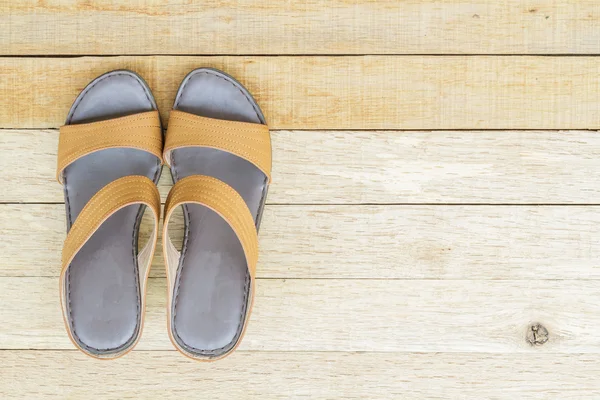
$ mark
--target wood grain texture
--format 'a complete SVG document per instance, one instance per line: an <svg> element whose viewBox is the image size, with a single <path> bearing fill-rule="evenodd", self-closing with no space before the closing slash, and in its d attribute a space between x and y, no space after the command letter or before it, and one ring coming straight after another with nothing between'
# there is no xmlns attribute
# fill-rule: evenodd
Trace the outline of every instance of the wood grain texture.
<svg viewBox="0 0 600 400"><path fill-rule="evenodd" d="M419 132L391 131L366 132L356 131L273 131L271 135L273 146L273 181L266 201L271 204L387 204L391 203L564 204L594 204L600 199L600 185L597 164L600 154L600 136L594 131L489 131ZM0 169L11 172L0 175L0 202L64 202L63 192L55 179L58 139L58 130L0 130ZM165 166L159 187L164 200L172 185L169 169Z"/></svg>
<svg viewBox="0 0 600 400"><path fill-rule="evenodd" d="M240 349L268 351L358 351L401 352L570 353L600 353L600 317L597 307L600 297L600 286L595 280L478 281L472 280L406 280L259 279L252 318ZM0 300L3 305L3 322L0 326L0 349L73 349L65 331L60 311L57 279L45 277L27 278L0 278ZM169 350L173 347L166 334L165 278L154 278L149 281L146 318L143 335L137 347L141 350ZM527 340L527 331L533 323L541 323L549 331L548 342L539 346L531 346Z"/></svg>
<svg viewBox="0 0 600 400"><path fill-rule="evenodd" d="M600 267L600 187L598 162L600 153L600 5L597 0L473 0L399 1L313 0L298 2L266 2L262 0L40 0L0 1L0 209L0 399L138 399L142 398L281 399L600 399ZM150 279L145 329L136 351L110 363L94 361L75 351L65 332L60 310L57 279L65 228L62 190L54 180L58 132L76 95L95 77L109 70L127 68L142 74L152 88L165 123L180 81L190 70L203 66L222 69L240 80L257 99L273 131L273 180L261 229L256 304L242 348L226 360L208 365L192 362L174 351L166 333L165 286L162 253L159 245ZM163 200L172 184L166 167L159 185ZM182 240L182 217L174 219L175 241ZM141 225L142 244L149 235L149 218Z"/></svg>
<svg viewBox="0 0 600 400"><path fill-rule="evenodd" d="M461 206L266 206L260 234L260 253L257 276L264 278L340 278L387 279L600 279L598 264L600 257L600 207L586 206L569 207ZM0 276L40 276L57 277L60 269L60 256L65 234L65 205L18 205L0 205ZM163 249L159 245L150 276L164 276ZM180 241L183 234L181 214L174 218L170 236ZM151 216L145 215L142 226L141 244L150 236L152 225Z"/></svg>
<svg viewBox="0 0 600 400"><path fill-rule="evenodd" d="M110 362L92 361L75 351L1 351L0 362L4 367L0 376L0 396L4 399L42 398L47 399L83 399L96 398L100 392L103 399L128 399L155 398L168 399L195 398L199 392L206 398L217 399L425 399L474 398L497 399L546 399L550 398L571 399L596 398L600 396L599 367L596 355L526 354L499 354L339 353L320 353L238 352L220 363L193 363L173 351L156 352L134 351L123 358Z"/></svg>
<svg viewBox="0 0 600 400"><path fill-rule="evenodd" d="M399 2L377 1L318 0L306 2L266 2L259 0L214 0L201 2L150 0L131 2L126 0L100 1L48 0L42 1L28 0L2 3L0 10L7 19L0 34L0 54L12 55L47 54L366 54L600 54L600 6L594 0L571 0L558 2L550 0L527 1L513 0L503 1L475 0L458 2L450 0L428 2L413 0Z"/></svg>
<svg viewBox="0 0 600 400"><path fill-rule="evenodd" d="M165 121L179 84L189 71L200 66L216 67L229 73L240 80L255 97L263 110L272 129L585 129L600 129L600 57L491 57L378 56L350 57L192 57L131 56L127 57L36 58L0 58L0 128L47 128L61 126L73 101L79 93L92 79L109 70L125 68L138 72L150 83Z"/></svg>

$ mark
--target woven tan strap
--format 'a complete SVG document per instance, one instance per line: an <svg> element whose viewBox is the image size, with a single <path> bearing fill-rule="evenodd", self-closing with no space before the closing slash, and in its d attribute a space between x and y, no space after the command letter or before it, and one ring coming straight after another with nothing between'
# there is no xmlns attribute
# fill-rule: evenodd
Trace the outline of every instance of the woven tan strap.
<svg viewBox="0 0 600 400"><path fill-rule="evenodd" d="M57 179L62 184L62 172L69 164L86 155L100 150L112 148L134 148L148 152L156 156L162 161L162 131L158 111L151 111L123 117L84 124L65 125L60 128L60 133L58 150Z"/></svg>
<svg viewBox="0 0 600 400"><path fill-rule="evenodd" d="M215 119L200 116L174 110L170 114L165 146L163 155L166 163L170 166L171 162L171 151L182 147L206 147L218 149L231 153L252 163L264 173L270 181L271 177L271 165L272 161L270 133L267 125Z"/></svg>
<svg viewBox="0 0 600 400"><path fill-rule="evenodd" d="M179 263L180 253L174 246L169 236L168 229L169 221L173 212L178 206L189 203L201 204L211 209L221 216L231 227L238 237L244 252L250 276L254 277L258 256L258 241L256 227L251 213L242 197L229 185L213 177L200 175L194 175L182 179L175 183L168 196L165 206L165 211L163 233L163 248L170 292L174 283L176 271Z"/></svg>
<svg viewBox="0 0 600 400"><path fill-rule="evenodd" d="M157 188L153 181L144 176L126 176L110 183L97 192L84 207L76 219L68 233L64 245L62 255L62 271L66 270L77 253L102 224L113 214L124 207L135 204L144 204L151 210L154 217L154 231L146 247L139 252L138 259L141 263L139 268L145 270L149 265L157 240L157 230L160 213L160 196Z"/></svg>

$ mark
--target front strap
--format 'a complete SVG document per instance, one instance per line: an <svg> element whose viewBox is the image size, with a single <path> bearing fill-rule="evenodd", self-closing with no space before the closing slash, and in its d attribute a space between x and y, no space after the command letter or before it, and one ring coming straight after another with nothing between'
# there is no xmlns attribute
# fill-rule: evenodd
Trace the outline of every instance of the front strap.
<svg viewBox="0 0 600 400"><path fill-rule="evenodd" d="M60 133L58 150L57 179L62 184L62 172L69 164L86 155L96 151L112 148L133 148L145 151L154 155L162 161L162 130L158 111L150 111L123 117L84 124L65 125L60 128Z"/></svg>
<svg viewBox="0 0 600 400"><path fill-rule="evenodd" d="M201 204L211 209L221 216L231 227L236 234L239 240L244 252L250 276L254 278L258 255L258 239L254 219L243 198L230 186L214 177L199 175L194 175L182 179L175 183L168 196L165 206L165 212L163 232L163 247L169 287L169 293L172 293L172 287L175 281L175 276L181 254L174 246L168 234L168 224L174 209L183 204L190 203Z"/></svg>
<svg viewBox="0 0 600 400"><path fill-rule="evenodd" d="M171 163L171 151L182 147L206 147L218 149L231 153L252 163L264 173L270 181L272 157L270 136L268 126L263 124L241 122L208 118L172 109L169 119L164 152L164 158L169 167Z"/></svg>

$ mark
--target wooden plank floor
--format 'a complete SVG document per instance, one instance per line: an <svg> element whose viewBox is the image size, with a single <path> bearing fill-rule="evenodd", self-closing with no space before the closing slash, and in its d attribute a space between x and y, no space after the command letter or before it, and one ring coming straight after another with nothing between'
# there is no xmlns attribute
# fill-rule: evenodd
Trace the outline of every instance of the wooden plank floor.
<svg viewBox="0 0 600 400"><path fill-rule="evenodd" d="M0 2L0 220L0 399L183 399L600 399L600 107L600 2L593 0L476 0L400 1L318 0L280 3L257 0L212 0L201 2L174 0L29 0ZM273 179L260 234L257 297L247 336L236 354L212 364L198 364L175 352L166 335L163 251L157 250L150 278L145 330L134 352L116 361L97 361L75 351L64 330L58 299L58 277L65 227L62 189L54 180L59 130L76 95L94 77L113 68L129 68L141 74L151 85L165 123L178 85L187 72L202 65L223 69L243 82L259 102L273 131ZM172 183L166 167L159 185L163 201ZM143 222L142 237L149 235L149 221Z"/></svg>

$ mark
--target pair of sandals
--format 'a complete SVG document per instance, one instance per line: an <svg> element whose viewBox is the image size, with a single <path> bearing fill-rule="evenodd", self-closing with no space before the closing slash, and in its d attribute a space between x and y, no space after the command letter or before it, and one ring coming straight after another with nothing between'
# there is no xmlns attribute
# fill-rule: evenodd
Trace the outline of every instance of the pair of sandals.
<svg viewBox="0 0 600 400"><path fill-rule="evenodd" d="M198 360L215 360L230 354L239 344L247 325L255 290L255 271L258 254L257 233L270 179L271 163L271 142L265 119L257 103L241 84L224 72L202 67L188 74L180 85L164 138L157 106L149 87L141 77L131 71L121 70L109 72L93 80L76 99L60 132L57 177L64 188L68 233L63 247L60 293L63 315L68 333L73 343L86 354L98 358L116 358L131 350L138 341L142 332L147 279L157 241L161 202L157 184L164 161L170 167L174 183L164 208L163 242L168 292L167 312L169 336L175 347L185 355ZM184 209L184 237L182 247L179 251L169 239L169 220L179 205ZM140 224L145 209L150 209L154 219L154 230L148 243L138 251Z"/></svg>

